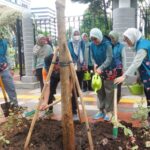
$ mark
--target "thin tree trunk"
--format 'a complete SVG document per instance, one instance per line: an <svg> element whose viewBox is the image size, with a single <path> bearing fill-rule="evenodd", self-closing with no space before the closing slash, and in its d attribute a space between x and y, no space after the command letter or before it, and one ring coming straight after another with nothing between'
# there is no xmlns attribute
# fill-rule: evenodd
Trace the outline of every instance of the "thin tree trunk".
<svg viewBox="0 0 150 150"><path fill-rule="evenodd" d="M108 30L109 28L107 15L106 6L105 0L103 0L104 12L105 25L105 29Z"/></svg>
<svg viewBox="0 0 150 150"><path fill-rule="evenodd" d="M75 149L74 126L72 116L72 110L71 99L71 95L72 89L70 89L70 74L69 65L66 65L68 61L68 59L66 56L66 48L65 50L64 45L66 43L66 39L65 21L65 17L64 13L65 9L65 0L57 0L56 3L57 17L58 35L58 43L60 51L60 57L59 55L60 61L60 73L61 87L62 109L62 118L63 136L63 149L66 150L73 150Z"/></svg>

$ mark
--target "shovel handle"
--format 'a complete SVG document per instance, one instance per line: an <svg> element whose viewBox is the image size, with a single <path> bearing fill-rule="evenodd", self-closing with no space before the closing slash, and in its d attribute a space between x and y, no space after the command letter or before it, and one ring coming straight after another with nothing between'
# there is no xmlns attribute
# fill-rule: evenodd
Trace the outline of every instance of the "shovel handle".
<svg viewBox="0 0 150 150"><path fill-rule="evenodd" d="M7 98L4 86L1 76L0 77L0 84L4 98L6 104L7 102Z"/></svg>
<svg viewBox="0 0 150 150"><path fill-rule="evenodd" d="M118 122L117 109L117 85L114 84L114 112L115 122L117 123Z"/></svg>

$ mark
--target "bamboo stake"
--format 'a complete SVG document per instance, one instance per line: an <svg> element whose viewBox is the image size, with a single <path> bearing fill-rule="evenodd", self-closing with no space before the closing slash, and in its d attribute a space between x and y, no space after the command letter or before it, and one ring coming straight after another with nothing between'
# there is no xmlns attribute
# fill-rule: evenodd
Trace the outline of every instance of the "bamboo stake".
<svg viewBox="0 0 150 150"><path fill-rule="evenodd" d="M49 109L48 108L55 105L61 101L62 100L57 100L52 103L48 105L47 105L45 109Z"/></svg>
<svg viewBox="0 0 150 150"><path fill-rule="evenodd" d="M77 91L78 91L81 102L83 112L85 119L86 126L87 130L87 133L89 142L90 150L94 150L94 147L92 138L91 131L88 120L87 113L85 109L84 102L83 101L83 97L80 87L77 77L73 63L70 63L71 76L75 82L77 87ZM67 52L67 57L68 57L71 62L72 60L69 50L65 44L64 46Z"/></svg>
<svg viewBox="0 0 150 150"><path fill-rule="evenodd" d="M114 112L115 122L118 122L117 107L117 87L115 87L114 90ZM115 84L115 86L116 86L116 85Z"/></svg>
<svg viewBox="0 0 150 150"><path fill-rule="evenodd" d="M47 89L48 83L49 82L53 69L55 64L51 64L50 68L49 69L48 74L46 79L46 83L45 83L40 96L38 105L37 106L34 116L32 120L32 122L27 136L24 147L24 150L27 150L29 142L30 142L31 137L34 126L36 121L38 117L39 110L44 94L46 87ZM52 61L53 62L57 61L56 60L58 49L57 47L54 53L54 55Z"/></svg>
<svg viewBox="0 0 150 150"><path fill-rule="evenodd" d="M117 138L118 136L118 121L117 108L117 85L114 84L114 120L115 118L113 129L113 138Z"/></svg>

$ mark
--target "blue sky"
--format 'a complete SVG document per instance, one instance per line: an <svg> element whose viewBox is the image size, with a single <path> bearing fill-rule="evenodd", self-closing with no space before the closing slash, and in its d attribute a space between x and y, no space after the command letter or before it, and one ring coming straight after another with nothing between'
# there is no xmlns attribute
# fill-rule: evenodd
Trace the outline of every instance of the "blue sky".
<svg viewBox="0 0 150 150"><path fill-rule="evenodd" d="M88 6L87 4L85 5L86 4L74 3L70 1L72 0L66 0L66 10L65 12L66 16L73 16L82 15ZM31 0L31 7L43 7L48 6L54 9L55 9L55 0Z"/></svg>

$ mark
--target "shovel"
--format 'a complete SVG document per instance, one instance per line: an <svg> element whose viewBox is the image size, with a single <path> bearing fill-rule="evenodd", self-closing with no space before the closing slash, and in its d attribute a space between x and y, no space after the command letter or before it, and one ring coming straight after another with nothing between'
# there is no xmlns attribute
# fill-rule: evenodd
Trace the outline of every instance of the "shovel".
<svg viewBox="0 0 150 150"><path fill-rule="evenodd" d="M118 136L118 121L117 108L117 86L118 85L114 84L114 119L113 132L113 137L115 140Z"/></svg>
<svg viewBox="0 0 150 150"><path fill-rule="evenodd" d="M10 102L8 102L5 90L3 82L1 76L0 77L0 84L2 91L4 97L5 103L2 103L1 106L2 109L5 117L7 117L9 114Z"/></svg>

